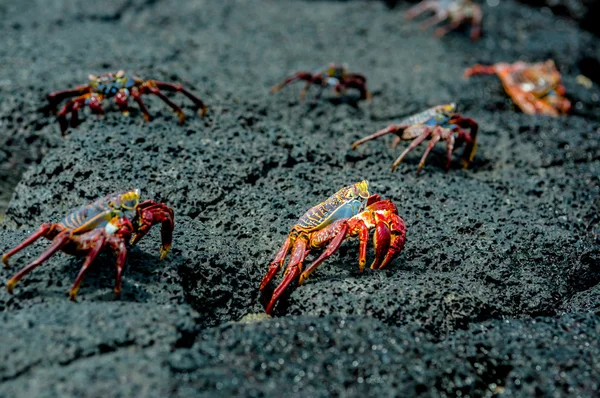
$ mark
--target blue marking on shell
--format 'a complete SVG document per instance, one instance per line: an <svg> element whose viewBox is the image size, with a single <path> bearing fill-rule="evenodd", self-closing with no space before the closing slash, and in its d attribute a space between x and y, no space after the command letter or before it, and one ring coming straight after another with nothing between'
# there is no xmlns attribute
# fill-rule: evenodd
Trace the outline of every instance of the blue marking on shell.
<svg viewBox="0 0 600 398"><path fill-rule="evenodd" d="M135 84L135 83L134 79L130 78L127 78L125 85L126 88L130 88L134 86Z"/></svg>
<svg viewBox="0 0 600 398"><path fill-rule="evenodd" d="M334 212L332 214L327 221L325 225L328 225L335 221L346 218L350 218L354 216L360 212L363 204L357 200L353 200L340 207Z"/></svg>
<svg viewBox="0 0 600 398"><path fill-rule="evenodd" d="M331 86L335 86L339 84L339 79L332 77L330 77L326 79L328 85Z"/></svg>
<svg viewBox="0 0 600 398"><path fill-rule="evenodd" d="M435 117L430 117L424 122L423 123L424 125L432 127L436 126L438 123Z"/></svg>

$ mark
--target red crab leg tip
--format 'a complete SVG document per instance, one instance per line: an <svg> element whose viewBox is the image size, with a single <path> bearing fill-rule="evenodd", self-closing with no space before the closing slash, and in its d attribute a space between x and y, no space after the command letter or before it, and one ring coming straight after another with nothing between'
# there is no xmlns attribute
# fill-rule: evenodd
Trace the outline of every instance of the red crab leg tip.
<svg viewBox="0 0 600 398"><path fill-rule="evenodd" d="M270 301L265 310L265 313L269 315L272 315L273 307L274 309L275 302L271 301Z"/></svg>
<svg viewBox="0 0 600 398"><path fill-rule="evenodd" d="M77 297L78 289L75 289L70 291L69 296L70 301L75 302L77 302L76 295Z"/></svg>
<svg viewBox="0 0 600 398"><path fill-rule="evenodd" d="M300 271L298 267L296 267L291 270L285 275L283 280L280 284L275 290L271 299L265 311L266 313L270 315L274 307L282 295L292 282L299 275Z"/></svg>
<svg viewBox="0 0 600 398"><path fill-rule="evenodd" d="M363 272L366 265L366 261L359 261L359 272L361 273Z"/></svg>
<svg viewBox="0 0 600 398"><path fill-rule="evenodd" d="M280 269L279 265L275 266L274 268L271 264L267 273L263 278L260 285L259 290L261 291L266 287L277 272Z"/></svg>
<svg viewBox="0 0 600 398"><path fill-rule="evenodd" d="M9 257L5 255L3 255L2 258L2 262L4 265L4 267L9 267Z"/></svg>
<svg viewBox="0 0 600 398"><path fill-rule="evenodd" d="M203 118L206 114L208 110L208 107L206 106L202 106L200 112L200 118Z"/></svg>
<svg viewBox="0 0 600 398"><path fill-rule="evenodd" d="M160 259L161 261L166 257L170 250L172 246L170 245L165 245L161 247L160 252Z"/></svg>
<svg viewBox="0 0 600 398"><path fill-rule="evenodd" d="M115 299L120 299L121 294L121 290L116 288L114 289Z"/></svg>
<svg viewBox="0 0 600 398"><path fill-rule="evenodd" d="M7 289L8 294L13 294L14 286L18 282L12 279L7 282L6 290Z"/></svg>
<svg viewBox="0 0 600 398"><path fill-rule="evenodd" d="M300 276L298 283L299 286L303 284L304 284L304 282L308 279L308 275L305 275L305 273L302 273Z"/></svg>

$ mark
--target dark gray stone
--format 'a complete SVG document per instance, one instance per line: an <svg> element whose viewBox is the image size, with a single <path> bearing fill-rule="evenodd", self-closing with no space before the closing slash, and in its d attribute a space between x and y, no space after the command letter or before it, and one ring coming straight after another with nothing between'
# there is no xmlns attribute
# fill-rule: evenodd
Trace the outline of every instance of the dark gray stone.
<svg viewBox="0 0 600 398"><path fill-rule="evenodd" d="M121 302L113 302L114 257L102 255L81 286L78 305L68 302L68 292L83 261L59 253L20 282L12 296L0 289L3 339L0 396L47 396L282 395L413 395L419 393L436 396L529 395L592 396L598 387L598 316L585 313L599 310L600 196L600 89L577 84L582 60L600 60L597 37L554 15L510 1L486 9L485 36L474 44L460 31L439 40L403 19L404 5L391 10L379 2L231 1L227 2L164 1L40 2L36 7L15 1L0 6L0 47L1 199L13 195L0 228L0 252L15 246L44 221L58 221L67 211L111 192L140 186L144 198L165 202L175 209L174 249L162 262L158 260L160 235L157 227L129 253ZM245 315L263 312L258 286L266 268L298 217L341 187L368 178L372 191L395 202L408 227L407 247L386 270L358 272L356 241L347 242L300 287L290 289L274 311L278 319L248 324L233 324ZM160 99L146 99L154 120L146 124L135 106L127 119L107 103L105 117L82 114L82 124L62 139L55 118L43 112L45 93L85 83L88 74L124 68L146 77L182 83L209 104L208 116L199 120L185 96L172 96L189 117L183 127ZM457 157L446 174L442 145L433 151L420 178L414 174L424 147L411 154L395 174L388 170L406 143L393 150L385 138L350 151L352 141L426 107L452 101L480 123L479 150L471 170L461 170ZM539 61L552 57L561 71L575 110L572 116L557 119L524 115L515 109L495 76L461 79L464 68L476 62ZM340 100L327 90L320 101L299 101L300 84L270 96L267 89L293 70L310 69L331 61L348 62L352 70L366 74L374 101L356 103L354 93ZM11 268L0 271L3 281L38 255L48 242L41 241L11 259Z"/></svg>

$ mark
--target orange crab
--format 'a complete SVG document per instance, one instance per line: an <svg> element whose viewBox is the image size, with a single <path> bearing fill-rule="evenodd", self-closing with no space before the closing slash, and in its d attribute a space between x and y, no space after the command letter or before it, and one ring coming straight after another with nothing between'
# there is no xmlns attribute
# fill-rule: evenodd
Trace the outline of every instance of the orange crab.
<svg viewBox="0 0 600 398"><path fill-rule="evenodd" d="M283 265L286 257L291 250L291 258L284 275L284 279L274 291L265 311L270 314L278 300L289 285L299 276L299 286L324 261L338 250L343 241L351 237L359 237L359 268L362 273L366 263L366 251L370 231L375 230L373 238L375 253L375 258L371 266L372 269L382 269L392 261L403 249L406 237L406 227L395 206L390 200L381 200L378 194L370 195L368 191L368 184L366 180L350 186L344 187L326 200L308 210L291 229L290 233L274 259L269 266L268 270L261 283L260 290L264 289ZM303 263L311 250L327 246L326 250L302 273Z"/></svg>
<svg viewBox="0 0 600 398"><path fill-rule="evenodd" d="M482 65L478 64L466 69L464 75L466 79L473 75L492 74L497 74L501 81L505 90L512 100L524 113L533 115L537 114L553 116L565 115L571 110L571 103L565 96L566 90L562 83L561 76L553 60L531 64L520 61L512 64L502 62L492 65Z"/></svg>

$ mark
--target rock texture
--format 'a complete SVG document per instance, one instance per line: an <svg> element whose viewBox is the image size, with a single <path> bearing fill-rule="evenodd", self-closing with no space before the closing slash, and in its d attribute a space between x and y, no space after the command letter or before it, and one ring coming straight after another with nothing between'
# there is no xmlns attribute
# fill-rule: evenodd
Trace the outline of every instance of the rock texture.
<svg viewBox="0 0 600 398"><path fill-rule="evenodd" d="M379 2L114 0L96 3L63 1L9 2L0 6L3 66L0 70L0 119L3 145L0 149L0 201L11 198L0 226L1 253L20 242L44 221L56 221L69 210L114 191L140 186L144 197L167 202L176 211L175 247L166 259L158 262L159 232L156 228L130 252L121 302L113 301L114 258L101 256L81 287L78 304L69 303L67 294L82 260L58 254L23 280L11 295L0 289L2 356L0 396L151 396L280 395L283 390L297 396L399 395L462 396L509 395L594 396L600 379L600 88L577 83L587 64L600 61L598 38L568 20L510 0L485 9L484 37L474 44L460 31L439 40L403 19L404 3L392 9ZM358 272L356 242L348 242L300 288L291 289L276 309L275 318L237 322L246 315L262 313L264 299L257 290L262 275L293 223L305 211L341 187L367 178L373 191L396 202L408 226L408 239L404 251L386 270ZM183 95L172 95L189 117L183 126L159 99L146 99L154 120L147 124L135 108L126 119L111 104L105 116L82 115L83 123L62 139L55 118L45 109L44 94L86 82L87 74L126 68L143 77L183 83L209 105L209 114L201 120ZM457 155L449 172L443 171L444 147L434 149L420 178L415 173L423 148L413 152L394 174L388 169L401 150L384 138L350 151L352 141L429 106L453 101L480 124L479 149L472 169L461 170ZM515 60L538 61L553 57L562 74L574 107L572 116L557 119L527 116L516 110L493 75L462 80L463 69L472 64ZM373 99L371 104L325 92L322 99L299 101L299 85L270 96L267 89L293 70L309 70L331 61L347 62L352 70L366 74ZM12 268L0 270L3 281L37 255L48 242L40 241L11 260Z"/></svg>

